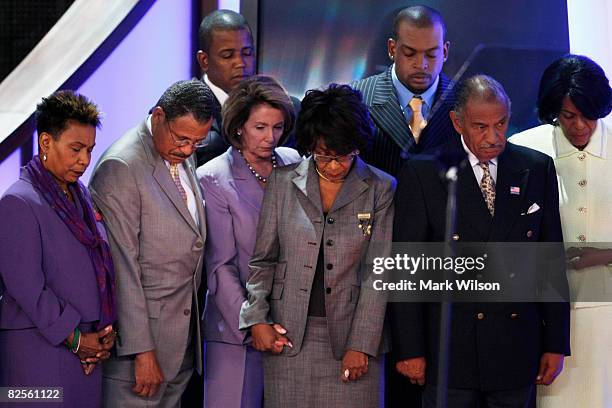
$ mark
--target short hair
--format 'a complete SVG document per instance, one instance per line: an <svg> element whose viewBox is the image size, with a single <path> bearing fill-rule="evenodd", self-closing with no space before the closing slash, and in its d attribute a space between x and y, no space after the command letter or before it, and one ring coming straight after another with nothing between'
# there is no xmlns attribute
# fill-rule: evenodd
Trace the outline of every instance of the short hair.
<svg viewBox="0 0 612 408"><path fill-rule="evenodd" d="M595 120L607 116L612 110L612 91L604 71L599 65L585 56L568 54L556 60L546 68L540 81L537 104L538 117L542 123L554 124L561 109L563 98L567 95L579 111L588 119Z"/></svg>
<svg viewBox="0 0 612 408"><path fill-rule="evenodd" d="M33 114L36 119L36 130L39 135L44 132L50 134L53 139L57 140L62 132L68 128L68 122L72 120L80 123L84 125L90 125L94 127L100 127L100 118L102 115L95 104L85 97L70 90L56 91L41 101L36 107L36 112Z"/></svg>
<svg viewBox="0 0 612 408"><path fill-rule="evenodd" d="M374 126L367 107L362 101L362 93L346 85L340 85L332 83L326 90L309 90L302 101L301 108L297 121L296 130L296 139L297 145L300 150L312 152L319 140L323 140L327 148L340 155L347 154L356 149L365 151L374 133Z"/></svg>
<svg viewBox="0 0 612 408"><path fill-rule="evenodd" d="M432 27L436 24L439 24L442 28L444 40L446 37L446 25L442 16L438 11L430 7L421 5L402 8L396 15L393 21L393 38L397 40L400 23L406 23L412 25L418 28L427 28Z"/></svg>
<svg viewBox="0 0 612 408"><path fill-rule="evenodd" d="M466 106L469 101L497 102L505 104L510 114L511 108L511 102L505 90L501 84L493 78L487 75L479 74L470 77L462 81L458 86L456 93L456 100L454 110L457 116L462 117Z"/></svg>
<svg viewBox="0 0 612 408"><path fill-rule="evenodd" d="M208 54L213 38L213 33L215 30L228 31L232 31L247 30L252 37L251 29L245 18L240 14L230 10L220 9L221 10L216 10L205 16L200 25L198 34L200 49Z"/></svg>
<svg viewBox="0 0 612 408"><path fill-rule="evenodd" d="M228 143L237 148L240 148L242 144L241 137L237 135L237 131L247 122L252 111L257 105L266 104L281 111L284 119L283 133L279 141L279 145L283 144L292 130L295 122L295 114L293 105L289 96L283 87L275 80L269 76L259 75L255 75L240 82L238 86L230 92L228 98L223 106L222 111L223 136Z"/></svg>
<svg viewBox="0 0 612 408"><path fill-rule="evenodd" d="M185 115L192 114L197 121L202 123L207 122L212 116L214 95L208 86L199 80L191 79L193 80L184 80L176 82L166 89L156 105L162 108L168 121Z"/></svg>

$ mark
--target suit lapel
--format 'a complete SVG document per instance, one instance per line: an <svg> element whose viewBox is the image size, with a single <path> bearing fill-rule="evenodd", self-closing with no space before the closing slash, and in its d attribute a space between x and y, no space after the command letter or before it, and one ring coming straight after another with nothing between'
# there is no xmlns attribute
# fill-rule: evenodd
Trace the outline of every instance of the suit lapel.
<svg viewBox="0 0 612 408"><path fill-rule="evenodd" d="M153 168L153 177L159 185L161 189L172 203L178 212L195 232L201 233L191 215L170 175L170 172L163 159L155 149L153 142L153 138L146 124L146 120L141 124L140 133L140 137L142 142L145 147L147 157L149 162Z"/></svg>
<svg viewBox="0 0 612 408"><path fill-rule="evenodd" d="M365 181L369 176L370 172L365 163L358 157L356 157L353 169L350 171L348 176L344 182L329 212L332 213L351 203L365 191L369 188L369 184Z"/></svg>
<svg viewBox="0 0 612 408"><path fill-rule="evenodd" d="M498 168L495 203L495 213L489 239L491 241L500 242L504 242L513 225L520 213L521 204L524 200L524 195L526 191L529 174L529 168L515 167L516 161L512 160L510 153L500 155L498 162ZM519 187L519 194L511 194L511 187Z"/></svg>
<svg viewBox="0 0 612 408"><path fill-rule="evenodd" d="M192 156L184 162L184 165L195 197L197 214L198 214L199 224L199 231L201 235L203 240L205 240L206 234L206 223L204 207L203 202L203 198L195 175L195 171L193 161L193 156ZM192 217L189 218L193 219Z"/></svg>
<svg viewBox="0 0 612 408"><path fill-rule="evenodd" d="M229 184L233 186L241 199L259 213L263 199L264 191L259 184L247 166L245 161L237 150L231 147L229 151L229 158L232 175L233 180L229 180Z"/></svg>
<svg viewBox="0 0 612 408"><path fill-rule="evenodd" d="M402 149L406 151L414 144L414 140L412 136L407 123L401 111L393 85L391 78L391 66L377 83L375 88L371 106L370 107L370 112L373 119L382 130L392 138Z"/></svg>
<svg viewBox="0 0 612 408"><path fill-rule="evenodd" d="M477 182L473 170L468 160L460 169L459 174L459 183L457 191L457 200L458 212L463 222L468 224L477 231L478 235L484 242L488 236L492 220L483 197L481 189Z"/></svg>
<svg viewBox="0 0 612 408"><path fill-rule="evenodd" d="M300 192L297 196L302 207L312 223L320 223L322 219L322 214L323 214L319 188L318 177L314 168L314 162L312 158L302 161L295 169L296 176L292 180L293 184L297 187Z"/></svg>

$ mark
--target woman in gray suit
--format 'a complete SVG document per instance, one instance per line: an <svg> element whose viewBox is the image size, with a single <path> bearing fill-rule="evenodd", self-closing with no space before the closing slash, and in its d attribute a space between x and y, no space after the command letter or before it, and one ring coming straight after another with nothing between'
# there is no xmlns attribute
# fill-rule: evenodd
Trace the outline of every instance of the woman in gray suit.
<svg viewBox="0 0 612 408"><path fill-rule="evenodd" d="M377 407L380 403L381 353L388 351L388 338L383 333L386 297L375 291L362 261L375 256L386 256L390 252L395 180L387 174L364 163L357 154L365 148L374 130L368 111L361 99L361 94L349 87L332 84L327 90L310 90L304 98L296 129L298 147L312 153L310 159L274 171L268 180L257 231L257 239L250 265L251 274L247 283L248 300L243 304L240 317L240 329L251 328L254 348L264 351L264 391L266 407ZM287 329L283 335L273 328L276 323Z"/></svg>
<svg viewBox="0 0 612 408"><path fill-rule="evenodd" d="M260 352L253 349L250 344L251 338L238 329L240 307L246 296L245 285L249 275L248 265L255 243L257 222L268 178L274 168L299 161L300 157L296 150L277 146L283 143L293 128L295 117L293 105L285 90L272 78L264 76L257 76L244 80L230 94L222 109L222 120L225 137L231 146L225 153L202 166L197 171L205 202L207 225L210 234L207 240L205 258L208 283L208 290L204 318L206 346L205 390L204 407L245 408L261 408L263 397L263 372Z"/></svg>

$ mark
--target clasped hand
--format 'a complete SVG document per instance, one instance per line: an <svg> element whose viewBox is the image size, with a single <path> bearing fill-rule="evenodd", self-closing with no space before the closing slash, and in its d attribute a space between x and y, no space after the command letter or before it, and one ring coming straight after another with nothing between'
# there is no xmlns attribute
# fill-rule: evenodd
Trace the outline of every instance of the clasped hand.
<svg viewBox="0 0 612 408"><path fill-rule="evenodd" d="M103 329L97 332L87 333L80 332L80 344L76 354L81 362L81 366L85 374L88 375L93 371L98 362L108 359L110 356L110 351L114 345L116 335L111 324ZM74 334L71 334L67 339L68 344L71 344L73 340Z"/></svg>
<svg viewBox="0 0 612 408"><path fill-rule="evenodd" d="M251 332L253 340L253 347L259 351L268 351L277 354L281 353L284 346L293 347L292 343L290 341L285 335L288 331L279 324L260 323L255 325L251 328Z"/></svg>

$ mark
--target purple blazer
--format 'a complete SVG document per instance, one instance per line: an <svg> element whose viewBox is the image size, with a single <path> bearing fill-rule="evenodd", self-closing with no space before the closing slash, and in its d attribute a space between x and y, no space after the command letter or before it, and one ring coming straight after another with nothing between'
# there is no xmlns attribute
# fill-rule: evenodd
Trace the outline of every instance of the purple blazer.
<svg viewBox="0 0 612 408"><path fill-rule="evenodd" d="M247 299L245 286L249 276L249 263L255 244L257 224L264 191L236 149L231 147L223 154L197 169L197 174L205 201L207 227L210 232L207 238L205 252L205 259L208 287L204 317L204 334L207 341L217 341L240 345L244 343L248 331L242 331L238 328L241 305ZM302 160L297 151L284 147L278 147L275 152L279 165L286 165Z"/></svg>
<svg viewBox="0 0 612 408"><path fill-rule="evenodd" d="M87 248L81 244L32 184L26 171L22 169L20 179L9 188L0 201L0 295L0 329L16 329L37 328L42 337L52 346L59 345L78 324L99 320L100 311L98 290L95 273Z"/></svg>

